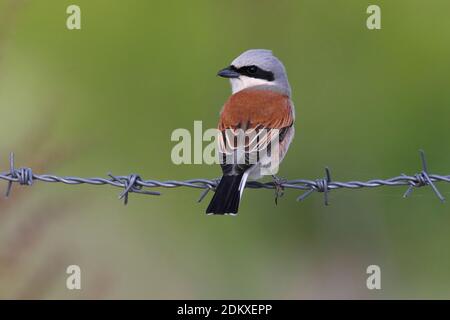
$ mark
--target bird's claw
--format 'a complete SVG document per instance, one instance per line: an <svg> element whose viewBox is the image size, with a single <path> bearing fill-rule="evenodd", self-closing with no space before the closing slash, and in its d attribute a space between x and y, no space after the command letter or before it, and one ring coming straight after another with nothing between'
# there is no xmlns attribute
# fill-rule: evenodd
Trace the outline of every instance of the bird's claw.
<svg viewBox="0 0 450 320"><path fill-rule="evenodd" d="M280 198L284 195L284 191L283 182L284 184L286 180L278 177L274 175L272 175L274 187L275 187L275 203L277 206L278 202L278 198Z"/></svg>

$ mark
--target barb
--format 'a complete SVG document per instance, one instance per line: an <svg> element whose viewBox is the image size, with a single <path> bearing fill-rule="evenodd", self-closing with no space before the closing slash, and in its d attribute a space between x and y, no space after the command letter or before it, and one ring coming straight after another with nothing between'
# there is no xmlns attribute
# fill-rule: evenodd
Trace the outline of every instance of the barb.
<svg viewBox="0 0 450 320"><path fill-rule="evenodd" d="M170 180L165 181L151 180L143 180L138 174L131 174L127 176L115 176L110 173L108 178L95 177L87 178L68 176L60 176L45 174L35 174L31 168L23 167L16 169L14 163L14 154L10 153L10 171L0 173L0 179L7 182L6 197L10 195L14 183L31 186L35 182L61 183L69 185L87 184L92 185L108 185L123 189L118 198L123 199L125 206L128 202L130 193L136 193L150 195L161 195L156 191L144 190L155 188L173 188L182 187L200 189L204 189L198 201L202 201L210 190L214 190L221 179L194 179L182 181ZM325 177L320 179L312 180L301 179L293 180L287 180L278 178L271 182L248 181L245 188L256 189L269 189L282 190L287 189L304 190L305 192L296 199L301 202L313 193L318 192L324 194L324 204L329 206L329 194L332 189L351 189L404 186L409 186L403 196L408 197L415 188L430 186L438 198L444 203L445 199L436 186L434 182L445 182L450 183L450 175L429 174L424 151L420 149L420 155L422 166L422 171L414 175L410 176L404 174L386 179L374 179L366 181L355 181L341 182L332 180L329 168L325 167ZM280 196L278 191L276 195Z"/></svg>
<svg viewBox="0 0 450 320"><path fill-rule="evenodd" d="M33 181L33 174L31 168L23 168L15 169L14 164L14 154L10 152L10 177L15 179L17 180L9 180L5 196L9 197L12 187L13 182L17 182L21 185L32 185Z"/></svg>
<svg viewBox="0 0 450 320"><path fill-rule="evenodd" d="M422 187L427 185L431 185L432 189L441 202L445 202L445 199L439 191L433 182L433 181L428 173L427 163L426 161L425 154L423 150L419 150L420 156L421 157L422 171L419 173L415 175L417 182L410 182L410 185L406 192L404 193L403 197L405 198L409 196L413 190L415 188Z"/></svg>
<svg viewBox="0 0 450 320"><path fill-rule="evenodd" d="M147 191L143 191L142 189L142 185L138 184L138 182L142 181L139 175L135 174L132 174L128 176L124 176L116 177L109 173L108 175L110 176L112 181L115 181L123 184L124 190L120 193L119 198L124 200L124 204L127 205L128 203L128 196L130 192L145 194L152 195L160 195L160 193L159 192Z"/></svg>
<svg viewBox="0 0 450 320"><path fill-rule="evenodd" d="M331 176L330 171L328 167L325 167L325 169L326 177L322 179L317 179L316 181L316 185L311 185L311 187L308 191L301 195L297 198L297 201L303 201L315 191L324 193L324 202L325 206L329 206L328 197L329 189L329 185L331 182Z"/></svg>

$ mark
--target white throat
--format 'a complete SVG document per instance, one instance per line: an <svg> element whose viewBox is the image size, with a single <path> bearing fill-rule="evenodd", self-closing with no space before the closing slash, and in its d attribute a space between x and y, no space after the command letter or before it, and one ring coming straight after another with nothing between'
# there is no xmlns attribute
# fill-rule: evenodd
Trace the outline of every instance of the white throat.
<svg viewBox="0 0 450 320"><path fill-rule="evenodd" d="M256 86L265 85L274 85L276 84L272 81L266 81L268 80L254 78L241 75L239 78L234 78L230 79L233 94L247 88Z"/></svg>

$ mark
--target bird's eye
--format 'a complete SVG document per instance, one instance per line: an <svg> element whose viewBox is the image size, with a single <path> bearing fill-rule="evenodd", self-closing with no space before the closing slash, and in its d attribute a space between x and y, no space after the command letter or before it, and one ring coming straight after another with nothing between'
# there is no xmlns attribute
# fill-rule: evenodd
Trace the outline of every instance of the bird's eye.
<svg viewBox="0 0 450 320"><path fill-rule="evenodd" d="M256 73L258 70L259 69L255 66L249 66L248 68L248 72L252 74Z"/></svg>

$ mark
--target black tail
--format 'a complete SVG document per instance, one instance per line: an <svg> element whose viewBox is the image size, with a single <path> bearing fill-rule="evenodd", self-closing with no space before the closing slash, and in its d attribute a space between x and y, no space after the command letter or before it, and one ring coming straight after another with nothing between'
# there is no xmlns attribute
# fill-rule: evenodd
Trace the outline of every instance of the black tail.
<svg viewBox="0 0 450 320"><path fill-rule="evenodd" d="M221 180L217 187L213 197L205 213L220 214L237 214L240 200L240 195L239 186L243 176L243 174L238 175L232 175L222 176Z"/></svg>

